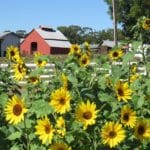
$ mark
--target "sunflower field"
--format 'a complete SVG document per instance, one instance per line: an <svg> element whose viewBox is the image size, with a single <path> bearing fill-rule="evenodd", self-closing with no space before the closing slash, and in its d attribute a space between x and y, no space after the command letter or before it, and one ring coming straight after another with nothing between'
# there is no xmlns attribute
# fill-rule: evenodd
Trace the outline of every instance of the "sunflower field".
<svg viewBox="0 0 150 150"><path fill-rule="evenodd" d="M107 55L106 59L94 58L89 45L86 41L82 46L73 44L67 57L64 61L59 62L49 58L48 56L44 56L38 52L34 54L34 61L36 68L32 69L27 66L17 47L11 46L7 47L8 68L0 68L0 150L131 150L150 150L150 51L150 45L143 45L142 38L138 41L131 41L125 52L121 47L114 47ZM45 66L50 63L54 63L54 72L47 83L39 77L45 72ZM150 19L144 19L142 26L142 31L150 32ZM141 56L140 60L136 60L135 55L138 52ZM27 82L22 87L18 82L23 80ZM140 68L144 68L144 73L140 72Z"/></svg>

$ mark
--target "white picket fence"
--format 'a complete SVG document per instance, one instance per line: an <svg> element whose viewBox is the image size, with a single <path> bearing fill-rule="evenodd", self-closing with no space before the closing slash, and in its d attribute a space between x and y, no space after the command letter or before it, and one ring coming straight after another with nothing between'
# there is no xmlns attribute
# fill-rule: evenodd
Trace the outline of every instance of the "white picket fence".
<svg viewBox="0 0 150 150"><path fill-rule="evenodd" d="M44 81L45 82L49 82L52 77L53 77L55 72L54 73L55 69L55 64L51 63L49 63L47 64L46 65L43 73L45 74L40 75L40 79ZM146 75L146 71L145 67L138 67L137 69L139 73L139 74L144 75ZM36 64L32 63L26 63L26 66L31 69L33 70L37 67ZM107 72L107 74L111 74L111 69L109 69L98 67L100 68L96 68L102 71ZM4 69L8 67L8 64L4 63L2 64L0 64L0 68L3 68ZM122 62L114 62L114 65L122 65ZM20 81L17 83L21 84L25 84L28 82L26 81ZM91 64L90 65L94 67L97 66L95 62L91 62ZM136 63L138 62L130 62L130 64ZM11 78L15 77L13 75L12 74ZM24 77L27 78L28 78L28 76ZM10 71L13 72L13 70ZM1 84L1 80L0 82Z"/></svg>

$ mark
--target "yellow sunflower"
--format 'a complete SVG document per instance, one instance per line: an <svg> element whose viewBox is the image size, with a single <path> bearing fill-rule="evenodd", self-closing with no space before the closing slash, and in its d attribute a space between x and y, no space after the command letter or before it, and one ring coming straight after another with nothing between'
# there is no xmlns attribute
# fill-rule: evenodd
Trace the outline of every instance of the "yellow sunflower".
<svg viewBox="0 0 150 150"><path fill-rule="evenodd" d="M51 146L49 150L72 150L70 149L72 148L67 145L63 143L55 143L52 145Z"/></svg>
<svg viewBox="0 0 150 150"><path fill-rule="evenodd" d="M131 75L130 78L130 83L132 83L141 77L140 76L140 75L136 73L136 74Z"/></svg>
<svg viewBox="0 0 150 150"><path fill-rule="evenodd" d="M80 57L79 62L79 63L81 67L85 67L90 64L90 57L86 54L84 54Z"/></svg>
<svg viewBox="0 0 150 150"><path fill-rule="evenodd" d="M64 117L59 117L56 122L56 133L57 133L62 136L64 136L66 134L65 121L63 118Z"/></svg>
<svg viewBox="0 0 150 150"><path fill-rule="evenodd" d="M129 105L125 105L125 107L124 105L121 111L121 123L123 123L123 124L132 128L135 126L137 117L136 116L136 112L131 109Z"/></svg>
<svg viewBox="0 0 150 150"><path fill-rule="evenodd" d="M102 139L102 143L110 146L110 148L115 147L121 142L125 139L125 131L122 127L122 125L117 122L118 123L112 122L106 122L104 126L102 128L101 135Z"/></svg>
<svg viewBox="0 0 150 150"><path fill-rule="evenodd" d="M27 68L24 63L24 62L21 61L19 62L18 63L13 65L14 74L14 78L19 81L19 80L23 80L27 73Z"/></svg>
<svg viewBox="0 0 150 150"><path fill-rule="evenodd" d="M34 57L38 57L43 55L38 51L34 53Z"/></svg>
<svg viewBox="0 0 150 150"><path fill-rule="evenodd" d="M19 96L15 95L10 99L8 100L10 101L8 101L4 110L5 116L6 114L6 120L11 124L15 124L13 125L17 124L23 120L24 120L24 115L27 111L28 110L25 106L23 101Z"/></svg>
<svg viewBox="0 0 150 150"><path fill-rule="evenodd" d="M131 66L131 73L135 74L137 71L137 66L138 65L134 64L132 65Z"/></svg>
<svg viewBox="0 0 150 150"><path fill-rule="evenodd" d="M28 78L28 82L34 84L34 85L38 83L39 83L40 80L38 76L31 76Z"/></svg>
<svg viewBox="0 0 150 150"><path fill-rule="evenodd" d="M150 120L142 119L144 120L138 120L135 127L135 132L134 133L136 137L137 138L141 140L146 139L150 139Z"/></svg>
<svg viewBox="0 0 150 150"><path fill-rule="evenodd" d="M18 47L16 47L12 45L10 46L8 46L6 50L6 55L9 60L17 62L15 61L18 61L20 59L20 55Z"/></svg>
<svg viewBox="0 0 150 150"><path fill-rule="evenodd" d="M83 123L84 127L84 131L86 129L88 125L92 125L95 124L95 121L97 117L98 110L96 110L96 104L92 103L94 102L90 103L89 99L86 103L82 102L81 102L76 110L75 115L76 115L76 119L80 122Z"/></svg>
<svg viewBox="0 0 150 150"><path fill-rule="evenodd" d="M66 90L68 87L68 77L63 73L61 76L62 84L63 82L63 86Z"/></svg>
<svg viewBox="0 0 150 150"><path fill-rule="evenodd" d="M117 97L119 101L122 100L126 102L127 102L127 100L131 99L131 95L133 91L130 89L127 82L118 81L116 85L115 84L115 89Z"/></svg>
<svg viewBox="0 0 150 150"><path fill-rule="evenodd" d="M45 118L40 119L37 121L37 125L35 127L36 131L35 134L39 136L39 138L42 142L42 144L51 143L52 142L53 134L54 136L54 131L53 127L51 123L47 117L43 117Z"/></svg>
<svg viewBox="0 0 150 150"><path fill-rule="evenodd" d="M123 56L123 51L120 49L113 49L115 50L111 50L108 55L109 55L109 58L114 61L117 60Z"/></svg>
<svg viewBox="0 0 150 150"><path fill-rule="evenodd" d="M42 59L40 57L35 60L35 64L39 67L45 67L47 63L47 61Z"/></svg>
<svg viewBox="0 0 150 150"><path fill-rule="evenodd" d="M63 114L70 110L70 104L71 96L70 92L66 89L62 87L58 89L53 92L52 93L50 97L51 100L50 100L49 104L54 107L55 111L58 113Z"/></svg>
<svg viewBox="0 0 150 150"><path fill-rule="evenodd" d="M70 50L69 55L73 54L77 55L75 54L80 54L81 53L81 49L79 45L77 44L72 44Z"/></svg>
<svg viewBox="0 0 150 150"><path fill-rule="evenodd" d="M85 50L90 51L91 50L90 46L88 42L84 42L84 46Z"/></svg>
<svg viewBox="0 0 150 150"><path fill-rule="evenodd" d="M143 26L142 24L143 29L148 30L150 30L150 18L145 18L143 22Z"/></svg>

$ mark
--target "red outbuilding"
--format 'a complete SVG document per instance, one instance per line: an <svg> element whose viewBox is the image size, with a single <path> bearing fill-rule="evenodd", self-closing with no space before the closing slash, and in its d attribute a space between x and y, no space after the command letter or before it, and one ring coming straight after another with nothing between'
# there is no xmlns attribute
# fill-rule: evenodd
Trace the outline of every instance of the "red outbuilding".
<svg viewBox="0 0 150 150"><path fill-rule="evenodd" d="M39 28L35 29L34 29L28 34L20 45L20 50L22 55L31 55L35 52L39 52L46 55L53 54L67 54L69 51L71 45L67 38L59 31L49 27L40 26Z"/></svg>

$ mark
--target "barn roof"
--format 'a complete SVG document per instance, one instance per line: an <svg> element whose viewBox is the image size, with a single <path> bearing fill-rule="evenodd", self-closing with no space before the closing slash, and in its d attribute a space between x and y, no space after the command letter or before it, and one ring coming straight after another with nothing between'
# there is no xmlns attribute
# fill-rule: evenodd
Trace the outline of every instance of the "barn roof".
<svg viewBox="0 0 150 150"><path fill-rule="evenodd" d="M18 35L13 32L9 31L5 31L5 32L0 33L0 39L1 39L7 35L10 34L12 34L19 37Z"/></svg>
<svg viewBox="0 0 150 150"><path fill-rule="evenodd" d="M115 42L110 40L103 40L103 42L101 46L114 47L115 46ZM118 44L120 44L119 41Z"/></svg>
<svg viewBox="0 0 150 150"><path fill-rule="evenodd" d="M6 32L4 32L0 33L0 38L2 38L7 35L13 32L8 31Z"/></svg>
<svg viewBox="0 0 150 150"><path fill-rule="evenodd" d="M49 45L53 47L57 47L70 48L71 45L67 38L59 31L58 30L54 30L53 28L44 27L40 27L36 29L35 29L40 35L48 44Z"/></svg>

